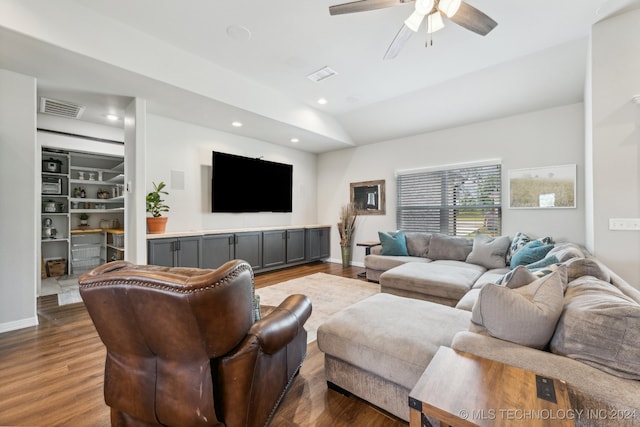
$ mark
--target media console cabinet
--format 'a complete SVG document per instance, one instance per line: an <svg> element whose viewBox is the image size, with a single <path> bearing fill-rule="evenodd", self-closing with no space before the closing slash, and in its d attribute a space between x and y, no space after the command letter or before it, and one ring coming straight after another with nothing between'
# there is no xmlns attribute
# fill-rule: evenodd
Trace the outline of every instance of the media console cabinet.
<svg viewBox="0 0 640 427"><path fill-rule="evenodd" d="M152 234L147 235L148 264L175 267L217 268L231 259L242 259L248 262L257 273L311 262L330 257L330 237L331 225L307 225L305 226L273 227L252 229L220 230L178 233Z"/></svg>

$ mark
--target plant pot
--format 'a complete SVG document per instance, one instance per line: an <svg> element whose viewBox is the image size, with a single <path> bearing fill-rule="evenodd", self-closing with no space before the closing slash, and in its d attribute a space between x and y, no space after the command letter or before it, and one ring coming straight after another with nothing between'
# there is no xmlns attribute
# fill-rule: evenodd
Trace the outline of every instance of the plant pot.
<svg viewBox="0 0 640 427"><path fill-rule="evenodd" d="M146 217L147 223L147 230L148 234L160 234L164 233L166 228L166 223L169 217L165 217L160 216L160 217Z"/></svg>
<svg viewBox="0 0 640 427"><path fill-rule="evenodd" d="M352 248L348 246L341 246L342 262L343 267L348 267L351 265L352 255Z"/></svg>

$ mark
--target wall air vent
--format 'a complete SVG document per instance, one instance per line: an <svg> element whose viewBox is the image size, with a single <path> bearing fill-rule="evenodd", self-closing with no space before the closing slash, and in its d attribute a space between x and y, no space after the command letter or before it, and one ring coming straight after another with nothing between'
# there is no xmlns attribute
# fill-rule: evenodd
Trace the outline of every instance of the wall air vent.
<svg viewBox="0 0 640 427"><path fill-rule="evenodd" d="M327 66L326 66L321 69L315 72L308 75L307 78L315 82L319 82L333 76L337 75L338 73L334 70Z"/></svg>
<svg viewBox="0 0 640 427"><path fill-rule="evenodd" d="M64 117L79 119L85 110L84 106L79 105L68 102L41 97L40 100L40 107L39 111L42 113L47 114Z"/></svg>

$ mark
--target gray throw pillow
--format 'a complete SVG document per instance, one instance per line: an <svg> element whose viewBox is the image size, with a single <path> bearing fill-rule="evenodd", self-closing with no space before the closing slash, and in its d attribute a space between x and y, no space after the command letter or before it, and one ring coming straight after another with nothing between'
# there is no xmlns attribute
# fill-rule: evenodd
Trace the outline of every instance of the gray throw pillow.
<svg viewBox="0 0 640 427"><path fill-rule="evenodd" d="M431 237L427 257L433 260L449 260L466 261L467 257L471 251L473 246L473 240L469 238L454 236L450 236L438 233L434 233Z"/></svg>
<svg viewBox="0 0 640 427"><path fill-rule="evenodd" d="M472 310L472 331L484 331L494 337L526 346L539 349L546 347L554 333L558 319L562 311L563 303L563 280L566 276L566 270L564 277L560 270L538 279L526 285L513 289L503 286L488 284L482 287Z"/></svg>
<svg viewBox="0 0 640 427"><path fill-rule="evenodd" d="M568 283L568 268L561 269L561 264L554 264L547 267L531 270L525 266L522 265L518 266L504 275L501 279L496 282L496 284L505 286L514 289L532 282L537 279L552 273L560 269L561 271L563 283L565 284L564 288L566 291L566 283Z"/></svg>
<svg viewBox="0 0 640 427"><path fill-rule="evenodd" d="M590 277L584 276L569 284L565 297L564 308L550 346L552 352L569 357L602 370L616 376L629 379L640 380L640 305L610 283Z"/></svg>
<svg viewBox="0 0 640 427"><path fill-rule="evenodd" d="M501 236L495 238L479 234L474 239L471 253L467 257L466 262L483 266L488 269L500 268L504 268L506 265L505 257L511 241L509 236Z"/></svg>
<svg viewBox="0 0 640 427"><path fill-rule="evenodd" d="M428 250L431 237L431 233L423 232L410 232L406 231L405 234L407 250L410 256L423 257L427 257Z"/></svg>
<svg viewBox="0 0 640 427"><path fill-rule="evenodd" d="M524 266L520 265L515 268L505 275L502 280L500 284L507 287L511 289L515 289L528 284L540 278L533 273Z"/></svg>
<svg viewBox="0 0 640 427"><path fill-rule="evenodd" d="M547 253L546 257L555 256L560 262L564 262L576 257L580 258L584 258L585 254L583 250L577 245L573 243L560 243L555 245L551 251Z"/></svg>
<svg viewBox="0 0 640 427"><path fill-rule="evenodd" d="M606 282L610 282L610 273L600 266L593 258L574 258L567 261L566 263L568 270L568 282L571 282L583 276L591 276Z"/></svg>

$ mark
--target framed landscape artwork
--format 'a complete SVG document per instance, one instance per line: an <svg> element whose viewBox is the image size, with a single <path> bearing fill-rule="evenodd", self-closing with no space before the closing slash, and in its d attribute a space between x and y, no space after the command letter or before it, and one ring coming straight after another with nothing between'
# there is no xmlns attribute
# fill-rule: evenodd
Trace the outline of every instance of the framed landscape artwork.
<svg viewBox="0 0 640 427"><path fill-rule="evenodd" d="M508 170L510 204L510 208L522 209L541 208L576 208L576 164L569 165L551 166L535 168Z"/></svg>

